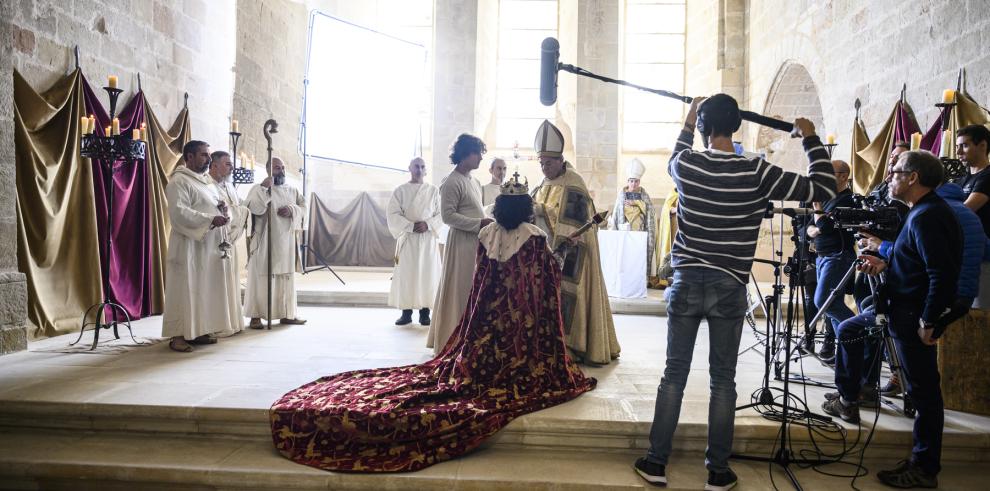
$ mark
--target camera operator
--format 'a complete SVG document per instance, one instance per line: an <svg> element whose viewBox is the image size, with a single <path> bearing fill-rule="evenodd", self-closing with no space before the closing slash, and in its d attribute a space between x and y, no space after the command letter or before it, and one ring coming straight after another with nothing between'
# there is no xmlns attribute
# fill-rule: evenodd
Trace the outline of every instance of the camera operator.
<svg viewBox="0 0 990 491"><path fill-rule="evenodd" d="M860 314L841 323L837 329L839 343L836 358L836 369L835 382L840 391L826 394L826 405L836 406L834 400L844 394L847 402L858 395L857 408L831 407L824 410L854 423L858 420L858 408L876 408L879 402L876 387L880 374L879 355L884 346L878 338L866 338L868 330L876 324L876 313L870 305ZM962 259L955 302L950 313L943 316L941 321L945 326L966 314L971 306L976 295L984 252L990 243L983 233L982 225L976 214L963 204L964 194L959 186L953 183L946 183L937 188L936 193L949 204L960 226L963 238ZM880 390L880 395L895 395L901 391L899 376L895 371L886 386ZM877 251L877 242L871 242L863 251L878 252L883 259L888 258L890 251L889 242L884 242L884 251Z"/></svg>
<svg viewBox="0 0 990 491"><path fill-rule="evenodd" d="M706 489L726 490L735 485L737 478L727 464L732 448L736 398L735 381L736 364L746 306L746 289L764 213L770 200L828 201L835 196L835 178L826 152L810 121L801 117L795 121L796 132L801 135L809 163L807 176L785 171L761 159L735 155L731 137L741 126L740 112L736 100L724 93L707 98L694 98L673 152L668 169L679 195L677 211L677 234L672 250L674 282L666 291L668 302L668 336L666 368L659 387L648 453L634 463L637 473L652 484L666 484L665 467L669 458L700 322L707 318L709 331L711 388L706 465L709 471ZM696 122L702 135L710 138L709 149L700 152L692 150Z"/></svg>
<svg viewBox="0 0 990 491"><path fill-rule="evenodd" d="M890 334L901 356L908 394L916 406L917 414L914 424L914 446L911 459L892 470L878 472L877 478L885 484L898 487L937 487L937 475L939 471L944 412L937 361L936 341L945 329L942 317L952 306L956 297L963 240L961 231L952 209L933 189L940 184L943 174L942 162L929 152L910 151L901 155L891 172L890 190L893 197L912 207L892 248L888 262L876 256L862 255L860 270L875 275L887 271L885 291L889 306ZM856 404L843 396L835 401L842 407Z"/></svg>
<svg viewBox="0 0 990 491"><path fill-rule="evenodd" d="M990 199L990 159L987 154L990 150L990 131L984 125L970 125L957 130L956 135L957 156L967 167L967 174L954 182L961 186L966 196L965 205L975 212L982 222L984 233L990 237L990 205L987 204ZM975 308L990 309L990 264L984 264L980 276L978 297L974 305Z"/></svg>
<svg viewBox="0 0 990 491"><path fill-rule="evenodd" d="M838 207L854 207L855 203L849 186L850 166L842 160L833 160L832 164L836 180L837 195L823 205L819 202L812 204L816 210L823 210L826 214L816 216L815 224L808 227L807 232L808 236L814 239L817 256L815 263L817 275L817 287L814 294L814 302L817 309L821 310L833 290L840 286L839 283L855 261L854 239L853 232L836 227L834 221L827 214ZM826 309L825 338L819 355L827 364L835 358L835 330L841 322L855 315L845 303L843 295L834 300Z"/></svg>

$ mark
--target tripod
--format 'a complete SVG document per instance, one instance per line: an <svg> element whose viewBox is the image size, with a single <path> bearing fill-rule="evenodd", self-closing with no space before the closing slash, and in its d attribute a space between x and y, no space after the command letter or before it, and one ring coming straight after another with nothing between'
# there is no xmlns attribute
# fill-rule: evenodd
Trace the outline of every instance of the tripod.
<svg viewBox="0 0 990 491"><path fill-rule="evenodd" d="M797 458L791 451L788 444L789 434L789 426L791 418L812 419L824 422L832 422L831 418L804 410L799 410L788 406L790 395L790 369L789 357L792 347L795 308L794 295L803 285L804 250L799 246L796 257L788 258L787 265L790 270L789 293L790 302L787 309L786 319L783 323L783 332L780 331L782 318L780 300L784 291L782 275L782 263L778 261L758 261L773 266L774 276L773 295L766 298L769 311L766 316L767 328L765 342L765 369L762 386L754 402L737 407L737 411L750 408L767 407L779 409L781 413L778 440L775 445L778 450L770 456L760 456L733 454L731 458L772 463L781 467L796 490L803 489L790 466L792 464L808 464L813 465L826 463L822 460ZM770 383L770 370L772 353L778 353L781 349L787 356L781 367L778 361L774 361L777 365L777 370L782 370L782 377L777 379L783 381L782 402L776 402ZM781 245L783 244L783 227L781 227ZM775 346L783 339L783 347ZM775 251L778 257L782 256L782 251ZM794 275L803 277L795 281ZM792 220L792 226L796 227L796 222Z"/></svg>

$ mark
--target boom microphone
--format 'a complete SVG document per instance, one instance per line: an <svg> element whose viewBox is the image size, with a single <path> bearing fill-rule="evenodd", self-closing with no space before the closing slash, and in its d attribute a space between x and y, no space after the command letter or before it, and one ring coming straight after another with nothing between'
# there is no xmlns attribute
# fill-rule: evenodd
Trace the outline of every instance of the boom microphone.
<svg viewBox="0 0 990 491"><path fill-rule="evenodd" d="M555 38L549 37L544 39L541 45L541 61L540 100L543 105L549 106L555 103L557 96L558 62L559 58L559 43Z"/></svg>

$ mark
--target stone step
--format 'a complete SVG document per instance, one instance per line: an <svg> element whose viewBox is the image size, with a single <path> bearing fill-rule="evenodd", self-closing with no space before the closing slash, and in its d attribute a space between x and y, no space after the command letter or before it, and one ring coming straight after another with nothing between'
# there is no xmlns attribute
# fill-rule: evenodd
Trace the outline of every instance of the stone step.
<svg viewBox="0 0 990 491"><path fill-rule="evenodd" d="M114 434L125 432L167 437L262 441L271 442L266 409L119 404L5 401L0 410L0 429L21 430L28 428L83 434L99 433ZM599 420L573 416L562 405L519 417L492 438L491 445L500 448L520 448L565 451L605 452L622 451L645 452L649 447L650 422L610 419L602 413ZM737 414L733 450L743 454L762 456L771 454L777 447L780 425L751 412ZM947 427L944 434L942 459L947 462L990 462L990 434L954 427ZM869 435L869 423L865 415L863 428L845 425L846 440L838 440L835 433L823 434L817 431L812 444L811 432L803 426L791 425L789 438L793 449L810 449L817 446L830 455L841 452L844 444L862 443ZM897 459L905 456L912 443L910 420L905 419L897 429L879 428L870 439L868 457L881 459ZM680 420L674 442L675 451L703 452L706 446L708 425L686 413Z"/></svg>
<svg viewBox="0 0 990 491"><path fill-rule="evenodd" d="M308 490L380 490L384 489L435 490L521 489L561 491L651 489L630 467L640 452L601 452L484 447L468 455L417 472L372 475L328 472L293 463L277 454L269 442L165 436L152 440L133 435L67 434L63 432L15 431L0 433L0 489L101 490ZM784 474L765 463L733 460L731 465L739 477L738 491L788 488ZM701 454L678 454L667 467L668 490L699 490L707 477ZM943 489L979 489L990 475L985 466L946 464L939 479ZM812 470L790 466L805 489L829 489L849 486L849 478L830 477ZM884 489L871 474L856 481L859 490ZM869 459L864 463L871 471L892 466L894 462ZM823 469L839 474L850 471L844 466Z"/></svg>

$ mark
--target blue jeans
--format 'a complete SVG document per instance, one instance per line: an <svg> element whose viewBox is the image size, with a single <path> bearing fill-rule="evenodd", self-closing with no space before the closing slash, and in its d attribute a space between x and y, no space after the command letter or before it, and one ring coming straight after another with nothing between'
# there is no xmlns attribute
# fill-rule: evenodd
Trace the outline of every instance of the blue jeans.
<svg viewBox="0 0 990 491"><path fill-rule="evenodd" d="M651 445L646 460L666 466L672 447L672 440L678 421L684 389L688 377L700 321L705 318L708 322L709 334L710 396L708 422L708 446L706 450L706 468L719 473L727 470L733 439L736 394L734 378L744 316L747 305L746 287L727 273L705 268L685 268L675 270L673 284L666 290L668 327L666 368L659 386L650 438Z"/></svg>
<svg viewBox="0 0 990 491"><path fill-rule="evenodd" d="M814 301L816 306L820 310L829 296L852 266L856 257L850 253L838 253L833 255L821 256L816 259L817 283ZM848 284L843 286L843 293L833 301L826 311L826 332L835 333L840 323L850 318L854 315L844 302L844 291L846 287L850 287L854 278L850 278Z"/></svg>
<svg viewBox="0 0 990 491"><path fill-rule="evenodd" d="M852 317L842 322L836 331L837 345L835 363L835 383L841 396L847 401L856 402L863 387L876 385L879 379L880 365L881 341L879 337L867 336L867 328L876 324L876 315L870 310L869 312Z"/></svg>
<svg viewBox="0 0 990 491"><path fill-rule="evenodd" d="M937 363L937 347L923 344L918 335L920 313L917 306L901 305L891 302L891 336L900 355L906 380L902 382L917 411L913 428L913 438L912 461L928 473L937 474L940 470L940 460L944 421L944 405L940 385L940 375Z"/></svg>

